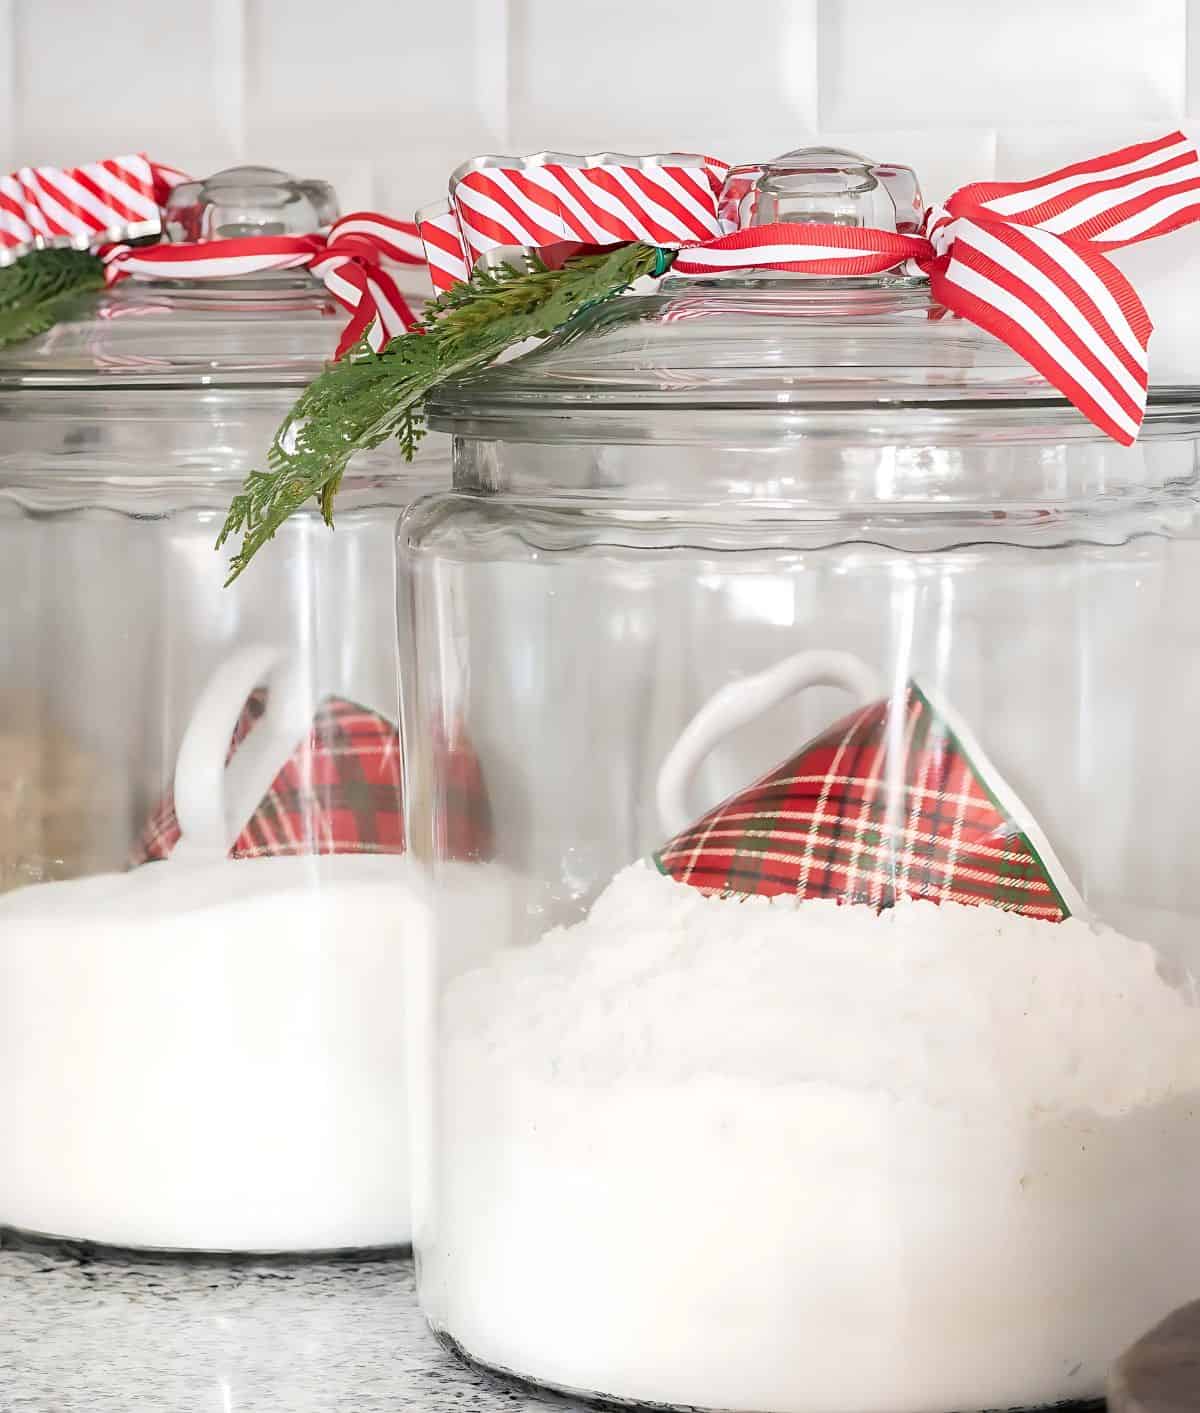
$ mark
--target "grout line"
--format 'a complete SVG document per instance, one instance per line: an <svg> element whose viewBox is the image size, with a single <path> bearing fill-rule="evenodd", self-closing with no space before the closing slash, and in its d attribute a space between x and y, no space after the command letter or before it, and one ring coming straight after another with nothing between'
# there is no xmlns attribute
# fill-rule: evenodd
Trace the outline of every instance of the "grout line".
<svg viewBox="0 0 1200 1413"><path fill-rule="evenodd" d="M214 28L214 81L218 131L231 158L237 161L245 160L246 140L246 35L247 29L246 0L209 0Z"/></svg>
<svg viewBox="0 0 1200 1413"><path fill-rule="evenodd" d="M510 0L475 0L474 9L475 56L475 92L479 115L488 128L492 142L498 151L507 152L511 144L510 75L512 40L512 20Z"/></svg>

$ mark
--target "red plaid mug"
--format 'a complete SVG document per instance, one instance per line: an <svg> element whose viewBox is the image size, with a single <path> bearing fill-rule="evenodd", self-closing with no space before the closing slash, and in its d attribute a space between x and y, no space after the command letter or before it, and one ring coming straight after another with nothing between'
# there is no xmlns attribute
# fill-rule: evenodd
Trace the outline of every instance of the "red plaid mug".
<svg viewBox="0 0 1200 1413"><path fill-rule="evenodd" d="M914 680L881 700L878 679L868 666L847 653L809 652L790 657L767 671L721 689L693 718L666 759L658 779L658 806L664 829L673 836L652 858L662 872L705 893L825 898L889 908L901 897L993 906L1056 922L1083 910L1082 901L1036 820L988 758L965 721ZM818 683L843 686L860 704L763 777L690 824L685 792L695 768L725 736L801 689Z"/></svg>
<svg viewBox="0 0 1200 1413"><path fill-rule="evenodd" d="M299 670L279 651L266 645L250 645L238 651L221 666L204 688L184 734L174 773L174 810L181 835L171 851L175 859L229 854L283 766L312 725L312 712ZM256 720L245 722L244 715L253 692L264 689L268 706Z"/></svg>
<svg viewBox="0 0 1200 1413"><path fill-rule="evenodd" d="M135 865L156 859L249 858L295 854L400 853L405 848L399 738L395 725L376 713L338 696L325 697L314 712L310 688L298 663L275 647L260 644L244 646L223 663L202 691L184 734L173 777L173 788L150 819L131 861Z"/></svg>
<svg viewBox="0 0 1200 1413"><path fill-rule="evenodd" d="M860 706L877 699L884 691L879 677L868 665L851 653L831 650L812 650L796 654L758 674L737 680L718 690L690 721L659 770L656 797L662 829L670 836L685 830L694 816L687 804L688 787L697 768L721 740L791 696L810 686L825 685L843 688Z"/></svg>

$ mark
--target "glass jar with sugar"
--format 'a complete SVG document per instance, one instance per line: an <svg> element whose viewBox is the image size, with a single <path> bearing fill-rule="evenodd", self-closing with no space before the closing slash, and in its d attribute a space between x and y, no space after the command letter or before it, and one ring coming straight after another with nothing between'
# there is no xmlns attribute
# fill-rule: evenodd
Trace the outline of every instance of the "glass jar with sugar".
<svg viewBox="0 0 1200 1413"><path fill-rule="evenodd" d="M1136 442L1140 336L1124 341L1108 268L1069 242L1050 281L1051 234L956 228L957 258L908 171L821 149L716 176L717 238L681 252L662 286L589 307L539 349L436 391L431 424L455 437L454 489L421 501L400 524L400 566L417 611L404 634L412 830L437 896L458 884L434 837L448 770L426 744L453 722L469 733L491 786L497 857L522 878L517 949L447 972L454 923L443 922L424 966L415 1230L423 1308L442 1339L481 1364L572 1393L661 1405L801 1413L910 1413L1045 1405L1100 1396L1107 1363L1138 1333L1194 1293L1200 1262L1200 1043L1195 716L1200 704L1199 380L1164 362ZM645 227L701 205L710 161L546 156L479 160L456 174L463 247L477 260L487 182L546 224L553 191L569 223L593 186L606 212L632 200ZM1143 178L1178 194L1174 155L1146 149L1121 160ZM1057 190L1096 197L1093 171L1056 176ZM1119 330L1098 352L1079 324Z"/></svg>
<svg viewBox="0 0 1200 1413"><path fill-rule="evenodd" d="M36 246L72 243L52 193L75 192L83 217L107 200L148 218L124 231L137 239L160 222L149 179L165 179L160 215L169 240L106 250L116 282L60 308L53 326L0 352L0 580L7 605L0 654L0 1227L115 1246L183 1250L300 1251L402 1245L410 1239L401 955L423 915L404 848L395 663L394 523L412 497L445 483L447 466L435 443L411 469L385 450L358 458L346 476L345 511L335 537L312 505L280 528L274 554L225 590L230 558L212 548L233 495L262 458L296 393L331 357L347 322L347 289L326 274L396 271L362 219L341 221L329 186L245 167L194 184L130 160L29 177L20 190L40 193ZM486 820L474 840L486 851Z"/></svg>

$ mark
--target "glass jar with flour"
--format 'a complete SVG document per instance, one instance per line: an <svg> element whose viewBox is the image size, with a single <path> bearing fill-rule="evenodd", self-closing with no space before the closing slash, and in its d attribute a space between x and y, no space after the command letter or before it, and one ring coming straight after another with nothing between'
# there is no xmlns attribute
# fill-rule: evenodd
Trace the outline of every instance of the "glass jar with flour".
<svg viewBox="0 0 1200 1413"><path fill-rule="evenodd" d="M212 548L233 495L263 457L290 403L336 349L356 270L384 280L402 234L355 218L328 230L337 213L330 188L263 169L239 169L162 195L167 242L106 252L122 276L107 292L81 295L49 329L0 352L0 580L7 605L0 654L0 1227L125 1247L263 1251L371 1247L409 1240L401 953L422 917L404 850L395 658L394 525L403 506L446 475L436 447L410 470L383 450L354 462L336 537L307 508L280 529L274 553L226 590L229 556ZM75 192L84 216L121 181L124 207L148 204L132 160L38 177L45 211L67 220L49 193ZM486 826L467 822L462 847L486 850Z"/></svg>
<svg viewBox="0 0 1200 1413"><path fill-rule="evenodd" d="M1146 330L1114 258L1061 235L1076 197L1089 232L1172 219L1198 168L1175 137L1025 187L968 189L980 209L926 216L911 172L821 150L730 173L699 157L483 159L458 170L451 202L467 260L482 260L484 197L502 190L531 230L552 224L550 190L579 245L654 238L659 287L589 304L540 348L436 391L431 424L455 436L454 487L412 507L400 525L401 576L415 602L403 696L414 837L438 896L462 867L439 846L437 809L451 778L429 743L452 729L473 740L491 791L497 856L522 880L516 949L446 972L447 920L424 968L415 1224L422 1303L434 1330L474 1361L563 1391L652 1404L792 1413L908 1413L1046 1405L1101 1396L1107 1360L1195 1290L1200 1264L1200 967L1196 720L1200 705L1200 378L1173 363L1169 301L1160 301L1164 340L1139 436ZM585 192L611 212L634 202L644 234L585 234ZM671 246L660 230L674 209L714 218L711 227Z"/></svg>

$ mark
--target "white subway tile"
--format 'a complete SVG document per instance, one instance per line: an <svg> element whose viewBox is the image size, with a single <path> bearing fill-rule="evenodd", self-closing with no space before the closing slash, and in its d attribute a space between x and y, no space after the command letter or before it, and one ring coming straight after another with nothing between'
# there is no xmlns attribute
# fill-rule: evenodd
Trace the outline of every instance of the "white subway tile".
<svg viewBox="0 0 1200 1413"><path fill-rule="evenodd" d="M683 5L674 0L576 0L565 7L560 0L512 0L511 113L513 143L518 150L704 150L732 161L753 160L802 145L816 128L816 0L741 0L731 13L717 6Z"/></svg>
<svg viewBox="0 0 1200 1413"><path fill-rule="evenodd" d="M246 0L246 147L251 154L274 147L307 145L314 154L388 158L447 138L468 154L494 146L504 136L493 128L494 104L485 112L479 101L476 65L479 44L496 42L473 0L438 0L437 4L399 3L395 0L354 0L350 5L308 0Z"/></svg>
<svg viewBox="0 0 1200 1413"><path fill-rule="evenodd" d="M1003 3L969 4L959 0L908 0L899 10L892 0L822 0L820 15L821 118L826 127L929 126L952 130L966 123L995 126L1046 120L1072 123L1178 118L1184 111L1186 28L1185 0L1007 0Z"/></svg>
<svg viewBox="0 0 1200 1413"><path fill-rule="evenodd" d="M230 75L219 59L222 49L218 13L207 3L163 4L161 0L117 0L101 7L90 0L16 0L12 33L18 107L16 128L22 163L70 164L124 152L143 150L162 161L197 171L225 165L236 155L232 134L222 117L228 103Z"/></svg>
<svg viewBox="0 0 1200 1413"><path fill-rule="evenodd" d="M1005 0L1005 4L907 0L902 12L883 0L743 0L735 12L669 0L461 0L351 0L332 10L328 0L107 0L0 0L0 171L25 162L71 162L137 147L200 174L237 161L259 161L334 182L344 209L373 205L402 216L443 194L450 170L465 158L488 151L700 149L737 161L767 157L819 140L915 166L930 201L971 180L1025 177L1159 132L1200 111L1200 0Z"/></svg>

